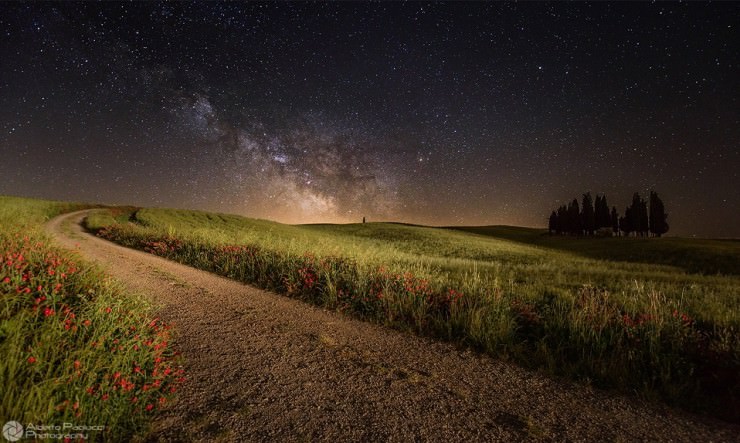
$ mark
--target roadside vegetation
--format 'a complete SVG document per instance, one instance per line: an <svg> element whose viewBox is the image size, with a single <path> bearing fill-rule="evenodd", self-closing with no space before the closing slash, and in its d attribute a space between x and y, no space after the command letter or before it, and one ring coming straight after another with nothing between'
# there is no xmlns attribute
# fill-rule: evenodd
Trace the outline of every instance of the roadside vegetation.
<svg viewBox="0 0 740 443"><path fill-rule="evenodd" d="M0 196L0 356L0 384L2 391L0 402L0 418L38 426L70 423L76 426L105 427L101 430L66 430L65 435L84 433L94 440L125 440L145 429L153 413L170 400L184 376L169 345L170 328L152 315L151 307L141 298L127 293L115 282L80 257L52 245L42 228L43 222L56 215L86 207L75 204Z"/></svg>
<svg viewBox="0 0 740 443"><path fill-rule="evenodd" d="M713 265L722 262L721 270L737 270L740 244L728 242L705 274L691 256L692 246L690 239L675 247L690 252L651 264L642 263L641 253L661 255L662 246L649 249L671 239L621 242L621 251L612 261L605 250L595 254L586 246L583 253L537 241L527 229L501 228L510 235L496 235L496 228L479 228L474 232L384 223L292 226L235 216L193 211L157 209L128 210L116 213L103 211L87 218L87 228L109 240L375 322L461 343L522 365L624 391L636 392L735 421L739 420L740 320L740 279L734 272L717 275ZM711 255L711 248L701 243L697 249Z"/></svg>

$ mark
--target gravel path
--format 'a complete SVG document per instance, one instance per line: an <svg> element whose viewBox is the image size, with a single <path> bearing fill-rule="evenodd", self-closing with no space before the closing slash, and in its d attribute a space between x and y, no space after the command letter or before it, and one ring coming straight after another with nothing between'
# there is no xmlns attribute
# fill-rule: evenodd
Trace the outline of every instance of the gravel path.
<svg viewBox="0 0 740 443"><path fill-rule="evenodd" d="M571 441L737 441L740 427L558 380L446 344L373 325L131 249L127 249L84 233L79 224L86 211L61 216L47 223L48 231L65 247L78 250L85 258L99 263L133 291L147 295L159 308L161 317L175 326L175 348L183 354L188 379L177 400L159 414L147 439L153 441L513 441L528 440Z"/></svg>

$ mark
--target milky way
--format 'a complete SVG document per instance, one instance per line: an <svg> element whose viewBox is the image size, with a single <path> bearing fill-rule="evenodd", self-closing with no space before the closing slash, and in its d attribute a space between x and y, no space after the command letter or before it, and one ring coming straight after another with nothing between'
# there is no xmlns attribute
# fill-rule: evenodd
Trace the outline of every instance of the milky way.
<svg viewBox="0 0 740 443"><path fill-rule="evenodd" d="M213 147L199 172L199 187L212 188L215 183L220 183L219 204L256 217L271 218L297 223L357 221L358 217L382 218L398 212L400 208L396 180L383 165L390 159L381 157L377 141L357 129L333 122L322 116L307 115L288 120L284 129L276 130L254 121L237 126L222 122L206 96L199 95L190 100L186 100L176 112L184 127L189 129L201 144ZM202 199L213 199L214 194L200 194ZM194 201L195 205L207 203Z"/></svg>
<svg viewBox="0 0 740 443"><path fill-rule="evenodd" d="M207 209L294 223L392 220L428 224L510 224L544 227L550 210L584 192L606 193L609 204L623 211L633 192L657 191L666 204L672 235L740 236L740 122L736 3L580 3L576 4L496 3L176 3L0 3L0 177L0 193L72 200Z"/></svg>

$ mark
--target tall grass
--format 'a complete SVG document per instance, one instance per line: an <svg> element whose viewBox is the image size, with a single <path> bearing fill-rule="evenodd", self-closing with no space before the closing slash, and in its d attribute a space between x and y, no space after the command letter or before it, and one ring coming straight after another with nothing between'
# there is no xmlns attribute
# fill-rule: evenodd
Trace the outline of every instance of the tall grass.
<svg viewBox="0 0 740 443"><path fill-rule="evenodd" d="M98 230L99 235L119 243L333 309L341 310L371 321L463 343L494 355L555 373L625 390L635 390L695 409L703 409L736 421L738 417L740 350L738 331L738 281L736 277L694 275L670 266L595 260L561 251L447 230L388 224L336 226L289 226L232 216L185 211L145 209L124 218L135 222L104 224L92 218L88 227Z"/></svg>
<svg viewBox="0 0 740 443"><path fill-rule="evenodd" d="M16 420L26 425L60 425L69 423L75 426L102 427L102 430L80 431L92 439L121 440L141 432L154 412L169 400L183 376L169 345L170 328L153 316L151 308L142 298L128 294L115 282L76 256L54 247L41 228L42 222L57 214L85 206L64 203L7 197L0 197L0 356L0 384L2 391L0 402L0 421ZM74 434L79 431L68 430L62 434Z"/></svg>

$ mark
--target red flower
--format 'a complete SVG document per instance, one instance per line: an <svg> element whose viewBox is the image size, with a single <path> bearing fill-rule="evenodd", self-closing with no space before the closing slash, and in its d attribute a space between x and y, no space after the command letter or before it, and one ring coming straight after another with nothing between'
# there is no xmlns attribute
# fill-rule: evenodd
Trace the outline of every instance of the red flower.
<svg viewBox="0 0 740 443"><path fill-rule="evenodd" d="M36 358L32 356L30 357L28 357L27 362L30 364L34 364L36 362Z"/></svg>
<svg viewBox="0 0 740 443"><path fill-rule="evenodd" d="M44 316L46 317L53 316L55 313L54 309L48 308L47 306L44 311Z"/></svg>
<svg viewBox="0 0 740 443"><path fill-rule="evenodd" d="M3 283L10 283L11 279L9 277L5 277L3 280Z"/></svg>
<svg viewBox="0 0 740 443"><path fill-rule="evenodd" d="M147 404L146 406L146 410L149 411L151 411L154 407L154 405L152 404Z"/></svg>
<svg viewBox="0 0 740 443"><path fill-rule="evenodd" d="M79 369L80 365L81 367L81 362L79 360L75 360L74 363L74 367L75 369Z"/></svg>

